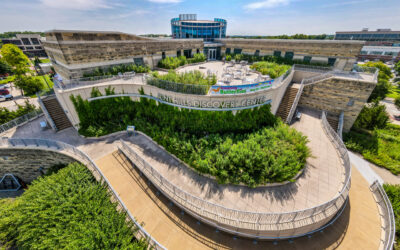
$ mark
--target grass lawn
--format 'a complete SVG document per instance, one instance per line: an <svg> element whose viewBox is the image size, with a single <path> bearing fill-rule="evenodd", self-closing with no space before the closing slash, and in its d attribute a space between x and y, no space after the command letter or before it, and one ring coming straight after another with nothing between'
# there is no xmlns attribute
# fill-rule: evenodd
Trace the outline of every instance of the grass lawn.
<svg viewBox="0 0 400 250"><path fill-rule="evenodd" d="M385 129L376 129L373 131L355 131L353 130L344 134L344 140L348 149L362 154L366 160L387 169L396 175L400 174L400 125L389 124Z"/></svg>
<svg viewBox="0 0 400 250"><path fill-rule="evenodd" d="M395 217L396 229L396 240L395 249L400 249L400 244L399 240L400 236L400 185L390 185L386 184L385 183L384 188L392 204L393 209Z"/></svg>
<svg viewBox="0 0 400 250"><path fill-rule="evenodd" d="M43 63L50 63L50 59L46 58L44 59L40 59L40 62Z"/></svg>
<svg viewBox="0 0 400 250"><path fill-rule="evenodd" d="M388 94L387 93L387 97L394 98L394 99L399 98L400 98L400 87L398 84L397 86L391 85L391 87Z"/></svg>

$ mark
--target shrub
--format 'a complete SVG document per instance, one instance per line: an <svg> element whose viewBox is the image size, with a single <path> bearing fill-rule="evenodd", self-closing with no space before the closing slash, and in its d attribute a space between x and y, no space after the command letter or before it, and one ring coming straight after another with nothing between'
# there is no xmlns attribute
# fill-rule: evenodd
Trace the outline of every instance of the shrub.
<svg viewBox="0 0 400 250"><path fill-rule="evenodd" d="M73 163L54 174L35 180L23 194L12 202L0 202L0 242L23 249L147 249L147 243L134 239L133 232L137 229L131 221L126 221L126 214L117 211L117 204L110 202L110 196L104 186L97 182L84 165Z"/></svg>
<svg viewBox="0 0 400 250"><path fill-rule="evenodd" d="M101 68L97 68L92 72L83 74L84 77L91 77L109 75L117 75L120 73L130 72L141 73L147 73L150 71L150 67L146 65L144 66L136 64L120 64L122 65L115 66L105 69Z"/></svg>
<svg viewBox="0 0 400 250"><path fill-rule="evenodd" d="M225 60L227 61L231 61L232 60L232 56L228 54L227 56L226 54Z"/></svg>
<svg viewBox="0 0 400 250"><path fill-rule="evenodd" d="M202 53L196 53L193 58L188 59L188 63L198 63L203 62L207 60L206 56Z"/></svg>
<svg viewBox="0 0 400 250"><path fill-rule="evenodd" d="M80 133L87 136L99 136L126 129L126 125L135 125L138 130L142 131L151 137L168 151L184 161L199 172L214 175L219 183L244 183L251 187L266 183L290 180L304 167L305 161L310 152L306 145L307 139L295 130L276 120L275 116L271 114L269 105L249 110L238 111L235 115L231 112L225 111L205 111L180 109L164 104L157 105L156 101L143 98L138 102L134 102L128 97L103 99L90 102L79 97L70 96L80 119ZM92 96L99 96L100 92L93 88ZM105 93L109 95L113 94L113 90L108 88Z"/></svg>
<svg viewBox="0 0 400 250"><path fill-rule="evenodd" d="M3 124L8 122L19 117L34 111L35 110L35 106L31 104L27 101L25 101L25 105L24 106L20 105L19 104L17 110L13 111L11 111L4 107L0 107L0 124Z"/></svg>
<svg viewBox="0 0 400 250"><path fill-rule="evenodd" d="M376 128L385 128L389 120L389 117L387 112L386 111L386 107L378 102L379 101L376 101L363 107L353 126L354 126L355 129L363 129L372 130Z"/></svg>
<svg viewBox="0 0 400 250"><path fill-rule="evenodd" d="M168 74L164 74L162 75L157 72L153 72L152 76L156 78L172 82L179 83L187 84L208 85L212 85L216 84L216 79L215 75L210 77L209 76L205 76L204 74L197 70L192 71L188 72L179 73L173 70L169 70Z"/></svg>
<svg viewBox="0 0 400 250"><path fill-rule="evenodd" d="M268 75L273 79L274 79L282 75L291 68L287 65L281 65L276 63L270 62L257 62L250 66L250 68L255 70L259 72L264 75Z"/></svg>
<svg viewBox="0 0 400 250"><path fill-rule="evenodd" d="M158 67L168 69L175 69L188 63L185 56L180 56L178 57L167 57L163 59L158 63Z"/></svg>

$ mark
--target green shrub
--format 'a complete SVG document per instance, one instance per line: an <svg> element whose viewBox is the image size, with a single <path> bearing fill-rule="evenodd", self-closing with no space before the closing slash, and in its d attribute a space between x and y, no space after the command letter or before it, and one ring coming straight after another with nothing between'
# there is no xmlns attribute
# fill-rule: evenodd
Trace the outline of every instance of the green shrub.
<svg viewBox="0 0 400 250"><path fill-rule="evenodd" d="M240 54L240 60L244 60L250 62L250 63L264 61L269 62L273 62L279 64L283 64L290 65L297 64L310 65L326 67L329 66L327 63L323 63L309 62L301 60L292 59L278 56L267 55L265 56L254 55L244 54ZM228 53L227 52L226 57L231 56L229 57L233 58L237 55L232 53Z"/></svg>
<svg viewBox="0 0 400 250"><path fill-rule="evenodd" d="M384 184L383 186L385 190L392 205L395 217L396 231L396 244L395 249L399 249L400 245L399 243L400 231L400 185L394 185Z"/></svg>
<svg viewBox="0 0 400 250"><path fill-rule="evenodd" d="M367 105L369 106L364 106L356 120L353 126L357 129L363 129L372 130L376 128L382 128L386 127L387 123L388 123L389 119L388 113L386 111L386 107L377 101L374 102Z"/></svg>
<svg viewBox="0 0 400 250"><path fill-rule="evenodd" d="M232 56L228 54L228 56L227 54L225 60L227 61L231 61L232 60Z"/></svg>
<svg viewBox="0 0 400 250"><path fill-rule="evenodd" d="M207 60L206 56L202 53L196 53L193 58L188 59L188 63L198 63L203 62Z"/></svg>
<svg viewBox="0 0 400 250"><path fill-rule="evenodd" d="M4 107L0 107L0 124L3 124L8 122L19 117L34 111L35 110L35 106L31 104L27 101L25 101L25 105L24 106L20 105L19 104L17 110L13 111L11 111Z"/></svg>
<svg viewBox="0 0 400 250"><path fill-rule="evenodd" d="M147 249L147 243L134 239L133 232L137 229L132 222L126 220L126 214L117 211L117 204L110 202L110 196L104 186L97 182L84 165L73 163L54 174L35 180L24 193L13 201L0 202L0 241L7 246L16 246L20 249Z"/></svg>
<svg viewBox="0 0 400 250"><path fill-rule="evenodd" d="M231 112L225 111L204 111L184 109L180 109L164 104L157 105L156 101L143 98L138 102L134 102L128 97L102 99L90 102L84 100L79 96L70 96L80 119L80 133L87 136L100 136L125 129L127 125L135 125L137 129L147 134L168 151L184 161L199 172L214 175L220 183L244 183L251 187L266 183L290 180L304 167L305 159L309 156L310 152L306 145L307 139L298 132L284 124L276 120L275 116L271 114L269 105L249 110L238 111L235 115ZM93 97L102 95L94 88L92 92ZM113 94L113 90L108 88L105 93L109 95Z"/></svg>
<svg viewBox="0 0 400 250"><path fill-rule="evenodd" d="M397 108L400 109L400 97L398 97L396 98L394 103Z"/></svg>
<svg viewBox="0 0 400 250"><path fill-rule="evenodd" d="M264 75L268 75L273 79L274 79L282 75L291 68L290 67L289 65L281 65L276 63L270 62L257 62L250 66L250 68L255 70L259 72Z"/></svg>
<svg viewBox="0 0 400 250"><path fill-rule="evenodd" d="M204 74L197 70L192 71L188 72L179 73L173 70L169 70L168 74L162 74L164 75L159 74L156 71L152 73L152 76L156 78L172 82L178 83L198 85L212 85L216 84L217 80L215 75L210 77L209 76L205 76Z"/></svg>
<svg viewBox="0 0 400 250"><path fill-rule="evenodd" d="M147 73L150 71L150 67L146 65L144 66L136 64L120 64L122 65L115 66L105 69L101 68L97 68L92 72L83 74L84 77L93 77L98 76L113 75L117 75L120 73L130 72L141 73Z"/></svg>
<svg viewBox="0 0 400 250"><path fill-rule="evenodd" d="M178 57L167 57L158 62L158 67L168 69L175 69L188 63L185 56L180 56Z"/></svg>
<svg viewBox="0 0 400 250"><path fill-rule="evenodd" d="M394 174L400 174L400 126L392 124L387 124L386 128L376 129L372 131L364 130L357 130L353 128L350 132L344 134L344 141L348 149L359 153L363 155L365 159L377 165L385 168L389 170Z"/></svg>

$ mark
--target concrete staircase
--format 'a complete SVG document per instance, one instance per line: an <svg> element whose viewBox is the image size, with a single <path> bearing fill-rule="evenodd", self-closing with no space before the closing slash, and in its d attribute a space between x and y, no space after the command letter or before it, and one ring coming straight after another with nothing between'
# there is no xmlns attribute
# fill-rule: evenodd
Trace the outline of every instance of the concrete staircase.
<svg viewBox="0 0 400 250"><path fill-rule="evenodd" d="M279 117L285 122L289 114L291 108L294 102L296 96L299 90L299 85L297 84L293 84L295 85L288 86L276 114Z"/></svg>
<svg viewBox="0 0 400 250"><path fill-rule="evenodd" d="M335 131L339 130L338 129L339 118L337 117L332 116L328 115L327 118L327 120L330 125L333 129Z"/></svg>
<svg viewBox="0 0 400 250"><path fill-rule="evenodd" d="M47 96L42 99L42 101L49 114L55 125L58 131L71 127L72 125L66 115L60 104L55 96Z"/></svg>

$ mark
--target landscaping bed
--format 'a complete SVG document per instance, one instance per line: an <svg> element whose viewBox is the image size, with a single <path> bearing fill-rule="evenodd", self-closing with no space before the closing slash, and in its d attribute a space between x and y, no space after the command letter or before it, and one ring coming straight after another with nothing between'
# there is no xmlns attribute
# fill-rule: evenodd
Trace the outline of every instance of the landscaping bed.
<svg viewBox="0 0 400 250"><path fill-rule="evenodd" d="M132 125L149 136L168 151L182 160L199 172L214 176L219 183L245 184L251 187L271 183L290 181L304 168L307 159L310 155L310 151L306 145L308 139L295 129L289 127L276 118L270 111L270 106L266 105L256 109L238 111L235 115L229 111L204 111L180 109L164 104L157 105L155 101L143 98L138 102L133 101L128 97L110 98L90 102L82 100L80 96L75 97L71 96L81 122L79 132L86 136L101 136L118 131L125 130L127 125ZM95 88L92 92L92 97L101 95ZM105 90L108 95L113 94L112 89Z"/></svg>
<svg viewBox="0 0 400 250"><path fill-rule="evenodd" d="M35 180L21 196L13 200L8 199L0 200L0 246L21 249L147 249L147 242L139 241L134 237L134 231L138 230L132 222L126 220L126 214L117 211L117 204L110 202L110 195L102 184L98 183L86 167L77 163L73 163L58 171L55 169L53 173Z"/></svg>

